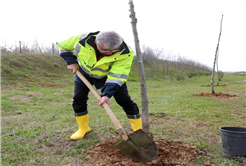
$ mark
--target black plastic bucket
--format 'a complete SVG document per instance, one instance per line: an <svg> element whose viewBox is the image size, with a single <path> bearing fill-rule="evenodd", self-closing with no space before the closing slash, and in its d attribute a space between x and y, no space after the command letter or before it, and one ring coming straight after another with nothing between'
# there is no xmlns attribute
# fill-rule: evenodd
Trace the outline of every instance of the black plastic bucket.
<svg viewBox="0 0 246 166"><path fill-rule="evenodd" d="M225 153L232 154L234 155L243 157L246 156L246 128L242 127L220 127L222 140L222 149Z"/></svg>

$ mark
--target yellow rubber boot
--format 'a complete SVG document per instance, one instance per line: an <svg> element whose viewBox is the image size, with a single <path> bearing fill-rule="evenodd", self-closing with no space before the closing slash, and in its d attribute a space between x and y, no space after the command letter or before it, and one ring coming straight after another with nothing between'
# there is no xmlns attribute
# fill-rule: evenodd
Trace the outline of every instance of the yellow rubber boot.
<svg viewBox="0 0 246 166"><path fill-rule="evenodd" d="M80 116L76 116L76 119L79 129L69 138L74 139L80 139L84 137L86 133L90 132L91 130L89 126L89 117L87 113L86 115Z"/></svg>
<svg viewBox="0 0 246 166"><path fill-rule="evenodd" d="M142 122L141 118L137 119L129 119L130 122L133 130L134 132L140 129L142 129Z"/></svg>

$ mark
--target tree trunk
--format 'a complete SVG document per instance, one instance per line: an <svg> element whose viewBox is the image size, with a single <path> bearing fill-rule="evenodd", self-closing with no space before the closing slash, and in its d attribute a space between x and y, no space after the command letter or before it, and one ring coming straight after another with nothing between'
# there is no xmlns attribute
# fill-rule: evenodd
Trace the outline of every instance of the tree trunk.
<svg viewBox="0 0 246 166"><path fill-rule="evenodd" d="M165 66L163 61L162 63L162 68L164 77L165 75Z"/></svg>
<svg viewBox="0 0 246 166"><path fill-rule="evenodd" d="M167 60L167 66L166 64L167 68L167 75L169 75L169 62Z"/></svg>
<svg viewBox="0 0 246 166"><path fill-rule="evenodd" d="M217 58L217 51L218 53L220 39L222 30L222 26L223 14L222 15L220 26L220 31L217 45L215 55L213 68L211 82L212 93L214 94L215 93L214 88L214 78L215 66Z"/></svg>
<svg viewBox="0 0 246 166"><path fill-rule="evenodd" d="M149 118L148 113L149 115L148 105L148 101L146 84L145 77L144 67L143 65L141 52L140 48L139 41L136 24L137 22L137 18L136 20L135 14L133 2L132 0L129 0L130 10L130 15L133 32L135 42L136 52L138 58L139 68L139 72L141 84L141 88L142 106L142 121L143 129L146 133L149 136L153 138L153 137L149 130Z"/></svg>
<svg viewBox="0 0 246 166"><path fill-rule="evenodd" d="M219 54L219 50L218 49L217 58L216 64L217 68L217 85L219 85L219 74L218 61Z"/></svg>

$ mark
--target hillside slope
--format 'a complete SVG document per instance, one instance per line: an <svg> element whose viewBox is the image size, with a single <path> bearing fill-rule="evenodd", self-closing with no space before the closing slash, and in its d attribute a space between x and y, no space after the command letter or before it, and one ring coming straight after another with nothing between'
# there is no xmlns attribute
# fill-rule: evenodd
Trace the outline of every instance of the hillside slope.
<svg viewBox="0 0 246 166"><path fill-rule="evenodd" d="M66 69L66 64L62 58L57 54L14 54L10 55L1 55L1 87L4 88L16 86L44 86L48 84L65 85L69 83L73 82L73 75L70 71ZM178 76L183 75L183 77L188 77L186 73L188 69L180 67L176 68L172 66L172 62L170 62L169 72L163 73L163 70L155 64L151 66L149 65L145 66L145 75L146 79L155 79L159 80L164 79L169 79L171 76L171 74L175 74ZM129 77L128 81L140 81L139 74L139 66L136 56L132 65L132 70Z"/></svg>
<svg viewBox="0 0 246 166"><path fill-rule="evenodd" d="M66 64L59 55L31 54L27 54L17 54L13 55L1 55L1 87L6 88L14 85L17 86L43 86L49 84L62 84L66 82L59 81L63 78L67 78L67 80L73 79L73 75L66 69Z"/></svg>

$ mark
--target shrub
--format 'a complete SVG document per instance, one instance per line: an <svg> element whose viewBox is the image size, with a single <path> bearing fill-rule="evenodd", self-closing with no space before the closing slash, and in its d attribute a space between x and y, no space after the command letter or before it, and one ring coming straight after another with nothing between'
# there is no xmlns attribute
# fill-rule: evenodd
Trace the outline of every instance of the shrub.
<svg viewBox="0 0 246 166"><path fill-rule="evenodd" d="M179 74L176 75L176 80L179 81L186 79L185 78L183 75Z"/></svg>
<svg viewBox="0 0 246 166"><path fill-rule="evenodd" d="M175 71L174 70L170 70L169 72L170 80L173 81Z"/></svg>
<svg viewBox="0 0 246 166"><path fill-rule="evenodd" d="M209 76L213 73L210 72L205 72L205 76Z"/></svg>
<svg viewBox="0 0 246 166"><path fill-rule="evenodd" d="M190 78L197 76L201 76L203 75L207 76L211 75L211 72L208 72L200 70L201 71L193 72L188 72L186 73L189 79Z"/></svg>
<svg viewBox="0 0 246 166"><path fill-rule="evenodd" d="M199 76L207 75L207 72L200 70L197 72L198 77Z"/></svg>
<svg viewBox="0 0 246 166"><path fill-rule="evenodd" d="M195 72L187 72L188 77L191 78L197 76L197 73Z"/></svg>
<svg viewBox="0 0 246 166"><path fill-rule="evenodd" d="M224 76L224 73L221 71L218 72L219 77L219 81L222 81L222 77Z"/></svg>

